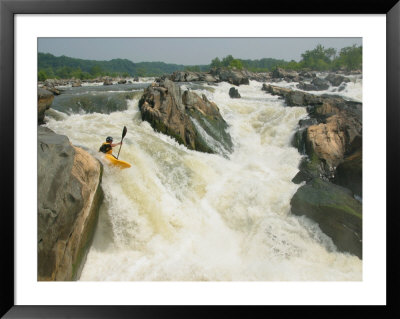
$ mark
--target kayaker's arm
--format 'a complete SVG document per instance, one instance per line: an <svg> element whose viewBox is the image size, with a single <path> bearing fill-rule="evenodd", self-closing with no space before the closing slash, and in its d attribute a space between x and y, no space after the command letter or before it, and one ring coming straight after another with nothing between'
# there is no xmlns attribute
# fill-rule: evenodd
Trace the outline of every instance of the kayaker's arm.
<svg viewBox="0 0 400 319"><path fill-rule="evenodd" d="M120 143L112 144L111 145L112 147L119 146L117 145L122 145L122 142L118 142Z"/></svg>

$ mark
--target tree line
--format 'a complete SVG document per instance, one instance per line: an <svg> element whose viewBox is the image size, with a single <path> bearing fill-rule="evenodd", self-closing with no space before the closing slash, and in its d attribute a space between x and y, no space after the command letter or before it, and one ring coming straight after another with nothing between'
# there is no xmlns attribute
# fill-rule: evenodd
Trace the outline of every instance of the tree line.
<svg viewBox="0 0 400 319"><path fill-rule="evenodd" d="M265 58L257 60L239 59L229 55L221 59L218 57L214 58L209 65L197 65L189 66L165 63L163 62L145 62L135 63L126 59L115 59L108 61L99 61L79 59L64 56L58 57L48 53L38 53L38 80L43 81L49 78L63 78L61 79L74 78L84 80L105 76L118 77L124 77L137 76L141 77L152 76L161 76L165 74L170 74L176 71L184 71L206 72L213 68L227 68L246 69L253 72L268 72L278 67L289 70L300 70L307 69L317 71L357 70L362 68L362 46L355 45L342 48L339 52L333 48L325 48L319 44L312 50L308 50L301 54L301 59L299 62L295 61L286 61L281 59Z"/></svg>
<svg viewBox="0 0 400 319"><path fill-rule="evenodd" d="M116 77L132 77L137 76L141 77L158 76L184 70L186 65L171 64L162 62L143 62L135 63L127 59L113 59L109 61L99 61L73 58L65 56L57 57L48 53L38 53L38 80L43 81L50 78L58 78L65 79L74 78L84 80L105 76ZM198 66L202 68L203 66Z"/></svg>
<svg viewBox="0 0 400 319"><path fill-rule="evenodd" d="M255 72L268 72L278 67L289 70L295 70L297 71L307 69L317 71L329 71L346 70L348 71L362 69L362 46L357 46L355 45L342 48L339 52L333 48L325 48L319 44L312 50L308 50L301 54L301 60L297 62L293 60L288 62L283 60L269 58L258 60L248 60L236 59L231 54L221 59L217 57L212 60L210 64L211 68L223 67L228 68L246 69Z"/></svg>

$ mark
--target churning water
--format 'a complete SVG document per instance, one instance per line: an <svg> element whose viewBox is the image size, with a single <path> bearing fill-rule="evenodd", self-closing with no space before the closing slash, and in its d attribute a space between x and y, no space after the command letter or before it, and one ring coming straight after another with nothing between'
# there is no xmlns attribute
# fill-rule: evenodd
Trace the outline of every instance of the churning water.
<svg viewBox="0 0 400 319"><path fill-rule="evenodd" d="M299 120L307 116L305 107L285 107L282 100L261 91L262 84L251 81L250 85L243 85L238 88L242 99L230 99L228 92L231 85L224 83L213 86L195 86L192 90L206 96L217 104L223 117L227 121L234 144L234 152L227 157L188 150L170 137L154 132L148 123L142 121L138 107L139 94L130 97L125 106L108 114L102 107L91 109L93 113L68 107L68 102L59 97L62 104L47 113L47 126L57 133L67 135L74 145L83 147L105 164L102 185L105 195L104 203L101 208L98 227L80 279L84 281L241 281L362 280L362 261L357 257L337 251L330 238L324 235L315 223L305 218L290 215L290 200L299 186L290 181L297 173L301 155L289 144ZM124 125L128 130L119 158L132 164L132 168L121 170L108 166L97 149L108 135L114 136L114 141L119 141ZM86 94L85 98L91 100L89 94L106 96L92 98L98 103L104 103L126 93L119 85L87 91L87 87L67 90L70 95ZM361 83L355 81L342 94L361 99ZM128 87L126 91L137 90L142 88ZM120 96L115 101L119 106ZM118 146L113 152L118 153Z"/></svg>

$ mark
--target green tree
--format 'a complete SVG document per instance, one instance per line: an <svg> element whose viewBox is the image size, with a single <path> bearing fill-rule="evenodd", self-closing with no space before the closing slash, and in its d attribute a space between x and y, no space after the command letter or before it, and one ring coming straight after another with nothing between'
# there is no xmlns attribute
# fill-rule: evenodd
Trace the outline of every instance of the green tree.
<svg viewBox="0 0 400 319"><path fill-rule="evenodd" d="M362 67L362 46L356 47L358 46L354 45L353 46L342 48L339 55L337 62L335 65L338 67L343 67L349 70L361 69Z"/></svg>
<svg viewBox="0 0 400 319"><path fill-rule="evenodd" d="M141 77L145 77L148 76L145 68L141 67L142 68L138 68L136 72L137 76Z"/></svg>
<svg viewBox="0 0 400 319"><path fill-rule="evenodd" d="M215 58L211 61L210 67L213 68L218 68L222 66L221 60L217 57Z"/></svg>
<svg viewBox="0 0 400 319"><path fill-rule="evenodd" d="M38 81L45 81L48 77L45 71L42 70L38 72Z"/></svg>
<svg viewBox="0 0 400 319"><path fill-rule="evenodd" d="M229 67L230 64L234 59L232 55L230 55L226 56L226 57L222 59L221 63L223 67Z"/></svg>
<svg viewBox="0 0 400 319"><path fill-rule="evenodd" d="M103 75L103 71L101 67L99 65L95 65L91 68L90 73L91 75L95 77L101 76Z"/></svg>
<svg viewBox="0 0 400 319"><path fill-rule="evenodd" d="M197 72L201 72L200 66L194 65L196 66L186 66L184 70L187 71Z"/></svg>
<svg viewBox="0 0 400 319"><path fill-rule="evenodd" d="M307 50L305 53L301 54L302 58L302 63L303 67L309 68L315 70L325 70L330 68L332 62L331 59L336 53L336 50L332 48L325 49L321 44L318 44L315 49L311 50Z"/></svg>
<svg viewBox="0 0 400 319"><path fill-rule="evenodd" d="M238 69L243 69L243 65L241 61L238 59L234 59L229 63L229 67L232 68L234 67Z"/></svg>

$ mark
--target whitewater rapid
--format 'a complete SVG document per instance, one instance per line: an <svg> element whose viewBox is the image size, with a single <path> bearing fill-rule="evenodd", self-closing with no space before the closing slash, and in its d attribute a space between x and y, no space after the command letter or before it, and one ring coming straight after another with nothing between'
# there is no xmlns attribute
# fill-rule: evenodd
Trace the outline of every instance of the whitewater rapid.
<svg viewBox="0 0 400 319"><path fill-rule="evenodd" d="M68 114L55 110L49 110L46 125L57 133L67 135L72 144L83 147L104 163L102 186L105 195L95 236L80 278L83 281L280 281L327 280L331 281L362 280L362 260L349 254L337 252L330 238L324 235L315 223L305 218L290 215L290 200L299 186L290 181L297 173L301 155L290 143L299 120L307 116L305 107L285 107L281 99L261 91L262 84L251 81L250 85L243 85L238 88L242 99L230 99L228 93L231 84L223 83L193 91L204 95L217 104L223 117L227 121L234 145L234 152L227 157L217 154L207 154L189 150L168 136L155 132L148 123L142 121L138 107L138 97L128 101L128 109L107 114L94 113L88 114L81 113ZM114 136L114 141L119 141L124 125L128 130L120 154L121 159L132 164L132 168L121 170L108 166L97 149L108 135ZM352 87L350 94L357 98L362 94ZM118 147L113 151L118 154Z"/></svg>

